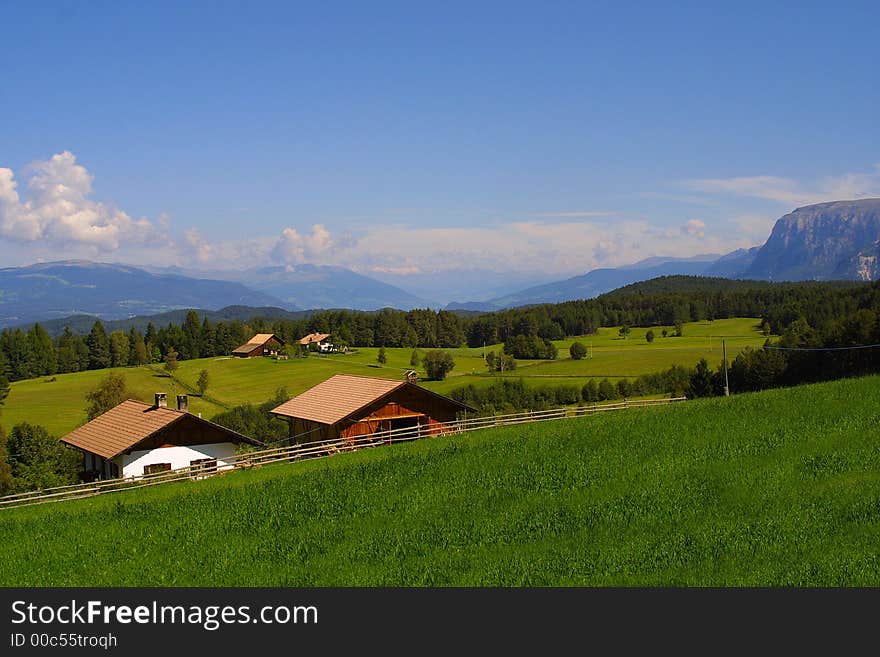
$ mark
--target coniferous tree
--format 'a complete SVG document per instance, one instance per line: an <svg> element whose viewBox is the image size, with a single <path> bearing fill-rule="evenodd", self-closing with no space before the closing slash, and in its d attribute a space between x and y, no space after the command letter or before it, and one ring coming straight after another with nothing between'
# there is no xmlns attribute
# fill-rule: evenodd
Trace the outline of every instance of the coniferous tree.
<svg viewBox="0 0 880 657"><path fill-rule="evenodd" d="M196 384L197 390L198 388L200 396L204 396L205 391L208 389L210 382L210 377L208 372L206 369L202 369L199 374Z"/></svg>
<svg viewBox="0 0 880 657"><path fill-rule="evenodd" d="M96 320L86 341L89 353L89 369L102 369L110 366L111 361L110 342L103 325L100 320Z"/></svg>
<svg viewBox="0 0 880 657"><path fill-rule="evenodd" d="M57 360L54 342L46 331L39 323L35 323L27 334L28 346L28 350L30 361L29 369L33 376L38 376L50 374L54 374L57 370Z"/></svg>
<svg viewBox="0 0 880 657"><path fill-rule="evenodd" d="M206 316L202 323L200 331L200 357L214 357L223 352L218 352L216 331L213 325Z"/></svg>
<svg viewBox="0 0 880 657"><path fill-rule="evenodd" d="M25 491L70 484L77 481L82 461L81 456L77 451L62 444L42 426L20 423L13 427L7 439L8 462L11 467L14 490Z"/></svg>
<svg viewBox="0 0 880 657"><path fill-rule="evenodd" d="M149 359L144 336L135 327L131 327L129 334L129 345L130 349L129 360L129 364L136 366L144 365L148 363Z"/></svg>
<svg viewBox="0 0 880 657"><path fill-rule="evenodd" d="M8 459L7 438L2 426L0 424L0 496L11 493L14 487L14 480L12 474L12 469Z"/></svg>
<svg viewBox="0 0 880 657"><path fill-rule="evenodd" d="M183 337L181 349L182 352L181 357L184 359L190 359L199 358L201 350L201 323L196 312L190 309L187 314L182 327Z"/></svg>
<svg viewBox="0 0 880 657"><path fill-rule="evenodd" d="M112 332L109 337L110 344L111 364L112 367L122 367L129 365L130 353L130 347L129 336L120 330Z"/></svg>
<svg viewBox="0 0 880 657"><path fill-rule="evenodd" d="M178 353L173 347L169 347L164 358L165 363L164 367L166 371L173 375L173 373L177 370L179 366L178 357Z"/></svg>

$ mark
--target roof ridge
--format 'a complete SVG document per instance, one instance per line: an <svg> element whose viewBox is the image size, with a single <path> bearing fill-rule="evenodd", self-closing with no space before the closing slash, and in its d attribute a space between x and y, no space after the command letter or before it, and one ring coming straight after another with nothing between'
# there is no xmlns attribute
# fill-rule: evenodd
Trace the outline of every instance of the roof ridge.
<svg viewBox="0 0 880 657"><path fill-rule="evenodd" d="M334 377L344 376L356 378L360 378L368 380L377 381L385 381L398 383L408 383L404 380L393 379L381 377L376 377L363 374L336 373L329 378L336 378ZM318 383L315 387L322 384ZM325 381L330 380L326 379Z"/></svg>

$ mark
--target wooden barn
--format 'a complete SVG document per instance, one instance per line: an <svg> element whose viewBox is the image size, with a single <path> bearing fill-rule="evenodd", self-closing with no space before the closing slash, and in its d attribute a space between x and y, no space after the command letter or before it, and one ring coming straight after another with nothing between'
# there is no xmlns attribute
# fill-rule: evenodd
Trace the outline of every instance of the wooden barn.
<svg viewBox="0 0 880 657"><path fill-rule="evenodd" d="M134 477L165 471L197 466L207 474L212 474L234 456L239 445L244 444L259 446L263 443L188 413L186 395L178 395L178 409L167 408L165 393L157 393L154 406L135 400L127 400L61 438L62 442L81 451L84 456L84 471L89 479L101 478Z"/></svg>
<svg viewBox="0 0 880 657"><path fill-rule="evenodd" d="M280 351L285 344L283 340L274 334L256 334L246 343L236 348L231 354L235 357L246 358L264 356L277 356Z"/></svg>
<svg viewBox="0 0 880 657"><path fill-rule="evenodd" d="M289 422L289 436L300 442L357 437L383 431L411 428L423 435L436 435L444 432L449 425L468 412L473 413L475 409L449 398L430 391L406 380L393 380L351 375L338 374L273 409L271 413Z"/></svg>

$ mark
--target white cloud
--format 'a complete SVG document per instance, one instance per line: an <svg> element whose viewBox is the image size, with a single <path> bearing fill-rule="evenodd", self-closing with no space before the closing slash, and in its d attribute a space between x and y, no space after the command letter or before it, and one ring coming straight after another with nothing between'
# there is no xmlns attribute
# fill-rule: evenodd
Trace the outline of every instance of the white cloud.
<svg viewBox="0 0 880 657"><path fill-rule="evenodd" d="M533 217L548 218L581 218L604 217L615 215L615 212L605 211L567 211L563 212L555 212L534 214Z"/></svg>
<svg viewBox="0 0 880 657"><path fill-rule="evenodd" d="M838 176L825 177L807 185L789 178L773 176L754 176L712 179L697 179L684 181L683 185L690 190L711 194L719 194L757 198L773 201L795 207L816 203L840 200L849 200L880 196L880 164L876 164L872 171L861 173L849 173Z"/></svg>
<svg viewBox="0 0 880 657"><path fill-rule="evenodd" d="M167 220L154 223L145 218L133 219L126 213L108 204L91 199L93 177L84 167L76 163L73 153L67 151L52 156L49 160L35 162L27 168L27 199L21 200L12 169L0 168L0 236L10 240L24 243L42 241L68 246L85 245L96 253L114 251L124 244L136 246L167 243Z"/></svg>
<svg viewBox="0 0 880 657"><path fill-rule="evenodd" d="M691 219L681 226L680 230L682 234L700 239L703 239L705 235L706 223L699 219Z"/></svg>
<svg viewBox="0 0 880 657"><path fill-rule="evenodd" d="M275 262L298 263L335 264L365 272L390 273L401 275L479 268L501 272L524 271L540 271L550 273L578 273L597 267L628 264L653 255L687 256L708 251L724 252L753 244L745 239L725 240L708 234L705 223L697 219L686 224L690 231L660 228L641 220L562 222L516 222L488 227L414 227L406 225L378 225L359 236L357 240L338 240L322 225L313 226L310 234L304 235L293 228L286 228L271 251Z"/></svg>
<svg viewBox="0 0 880 657"><path fill-rule="evenodd" d="M293 264L297 264L326 259L335 250L335 243L326 227L321 224L314 224L311 228L311 232L302 235L296 228L290 227L284 228L271 252L271 257L275 262Z"/></svg>

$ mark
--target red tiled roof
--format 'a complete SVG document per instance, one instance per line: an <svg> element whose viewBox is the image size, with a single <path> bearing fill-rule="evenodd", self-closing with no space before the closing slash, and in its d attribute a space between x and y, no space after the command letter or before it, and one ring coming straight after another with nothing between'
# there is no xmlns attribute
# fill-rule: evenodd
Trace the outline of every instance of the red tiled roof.
<svg viewBox="0 0 880 657"><path fill-rule="evenodd" d="M186 416L220 429L229 435L232 442L246 442L258 445L262 443L185 412L165 407L158 407L136 400L127 400L61 438L61 442L107 459L111 459Z"/></svg>
<svg viewBox="0 0 880 657"><path fill-rule="evenodd" d="M304 419L324 424L332 425L346 418L360 409L395 390L409 384L404 380L394 380L342 374L337 374L270 411L273 414Z"/></svg>
<svg viewBox="0 0 880 657"><path fill-rule="evenodd" d="M302 345L307 345L314 342L320 343L322 341L330 337L331 334L316 333L312 333L300 339L299 343Z"/></svg>
<svg viewBox="0 0 880 657"><path fill-rule="evenodd" d="M274 334L256 334L246 343L233 350L233 353L248 353L262 346L274 337L283 346L284 342Z"/></svg>

